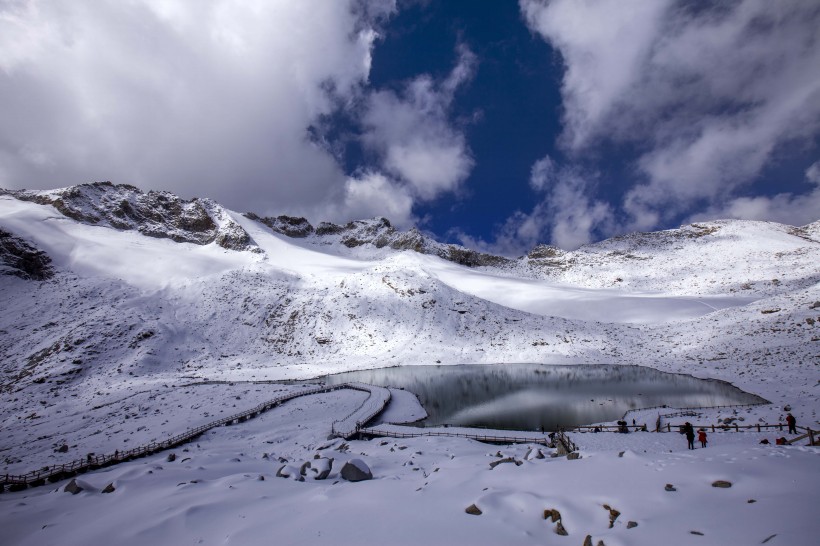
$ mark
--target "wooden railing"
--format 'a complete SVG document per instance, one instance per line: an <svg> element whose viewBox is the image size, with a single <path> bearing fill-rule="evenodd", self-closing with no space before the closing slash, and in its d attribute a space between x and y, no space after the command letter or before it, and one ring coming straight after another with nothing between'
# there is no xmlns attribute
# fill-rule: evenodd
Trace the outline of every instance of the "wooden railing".
<svg viewBox="0 0 820 546"><path fill-rule="evenodd" d="M408 430L390 430L375 428L360 428L359 433L366 436L381 437L407 438L420 437L455 437L471 439L489 443L535 443L545 445L549 443L548 438L518 437L512 434L508 435L505 434L501 435L478 432L474 433L449 431L445 431L440 429L432 430L425 430L424 428L410 427L404 427L407 429L416 429L412 431Z"/></svg>
<svg viewBox="0 0 820 546"><path fill-rule="evenodd" d="M29 486L43 485L47 481L54 482L64 478L121 462L145 456L186 443L207 431L220 426L225 426L245 421L284 402L303 396L333 391L344 388L363 389L345 384L329 386L323 386L306 389L281 395L247 410L188 430L165 440L154 442L128 450L121 451L117 450L113 454L97 455L90 454L86 457L63 464L49 466L20 475L0 474L0 492L6 485L11 490L24 489Z"/></svg>

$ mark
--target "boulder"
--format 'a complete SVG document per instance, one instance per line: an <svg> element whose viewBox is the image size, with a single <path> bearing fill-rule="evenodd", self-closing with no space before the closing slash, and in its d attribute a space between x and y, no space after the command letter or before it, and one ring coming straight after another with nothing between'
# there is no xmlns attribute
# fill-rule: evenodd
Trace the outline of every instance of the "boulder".
<svg viewBox="0 0 820 546"><path fill-rule="evenodd" d="M299 473L299 469L293 466L289 465L283 465L276 471L276 477L287 478L292 479L296 481L304 481L303 476Z"/></svg>
<svg viewBox="0 0 820 546"><path fill-rule="evenodd" d="M523 464L522 462L517 460L512 457L507 457L490 463L490 469L494 468L500 464L505 463L513 463L517 466L519 466Z"/></svg>
<svg viewBox="0 0 820 546"><path fill-rule="evenodd" d="M68 492L74 495L78 494L80 492L84 489L78 485L75 479L72 479L64 488L64 492Z"/></svg>
<svg viewBox="0 0 820 546"><path fill-rule="evenodd" d="M60 453L65 453L68 451L69 447L67 444L64 444L60 446L56 451Z"/></svg>
<svg viewBox="0 0 820 546"><path fill-rule="evenodd" d="M634 521L628 521L627 525L627 529L631 529L638 526L638 523Z"/></svg>
<svg viewBox="0 0 820 546"><path fill-rule="evenodd" d="M314 474L314 480L323 480L327 478L332 470L333 458L320 458L312 462L310 469Z"/></svg>
<svg viewBox="0 0 820 546"><path fill-rule="evenodd" d="M355 482L373 479L372 473L368 466L367 466L361 459L352 459L345 463L341 470L341 477L348 481Z"/></svg>
<svg viewBox="0 0 820 546"><path fill-rule="evenodd" d="M472 504L466 508L465 511L467 514L476 515L482 515L482 511L474 504Z"/></svg>
<svg viewBox="0 0 820 546"><path fill-rule="evenodd" d="M102 489L101 493L105 494L114 492L116 488L113 485L113 483L108 483L110 484L106 485L104 489Z"/></svg>
<svg viewBox="0 0 820 546"><path fill-rule="evenodd" d="M175 453L169 453L166 459L167 462L173 462L176 460L176 456Z"/></svg>
<svg viewBox="0 0 820 546"><path fill-rule="evenodd" d="M567 455L567 459L570 460L576 460L581 458L581 457L580 453L576 452L572 452Z"/></svg>
<svg viewBox="0 0 820 546"><path fill-rule="evenodd" d="M553 523L558 522L561 518L560 512L556 509L545 509L544 511L543 518L546 520L551 519Z"/></svg>

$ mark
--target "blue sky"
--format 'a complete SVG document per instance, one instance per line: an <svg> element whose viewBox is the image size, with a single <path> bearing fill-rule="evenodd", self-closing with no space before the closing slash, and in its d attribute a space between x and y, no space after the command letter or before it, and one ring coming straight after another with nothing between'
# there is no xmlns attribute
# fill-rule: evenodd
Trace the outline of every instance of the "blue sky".
<svg viewBox="0 0 820 546"><path fill-rule="evenodd" d="M214 199L236 210L307 216L312 222L386 216L399 228L417 226L442 240L515 256L542 242L570 248L626 232L674 227L686 222L719 218L770 220L800 225L820 219L820 43L820 6L806 0L738 0L730 2L521 0L517 2L352 0L246 1L137 0L133 2L16 0L0 6L0 188L53 188L101 179Z"/></svg>

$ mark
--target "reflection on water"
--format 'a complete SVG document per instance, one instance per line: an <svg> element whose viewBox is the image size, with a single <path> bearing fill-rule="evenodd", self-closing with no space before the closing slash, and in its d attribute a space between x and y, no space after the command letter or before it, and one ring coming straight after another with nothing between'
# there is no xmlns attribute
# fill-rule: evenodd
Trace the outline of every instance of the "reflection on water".
<svg viewBox="0 0 820 546"><path fill-rule="evenodd" d="M620 419L627 410L665 405L673 407L701 407L766 402L761 398L725 383L698 379L690 376L671 374L640 366L600 365L557 366L534 364L498 364L494 365L414 366L388 368L350 372L328 376L323 379L330 384L358 381L375 385L403 388L416 394L429 415L422 424L428 426L446 424L520 430L546 430Z"/></svg>

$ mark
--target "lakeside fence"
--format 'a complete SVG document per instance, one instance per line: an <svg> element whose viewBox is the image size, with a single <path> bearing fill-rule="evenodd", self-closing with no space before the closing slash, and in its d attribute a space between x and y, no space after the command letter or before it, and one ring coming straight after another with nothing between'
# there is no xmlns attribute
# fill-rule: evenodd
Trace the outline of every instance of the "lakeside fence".
<svg viewBox="0 0 820 546"><path fill-rule="evenodd" d="M47 481L52 483L68 477L105 467L121 462L142 457L186 443L213 428L243 422L275 407L284 402L303 396L328 392L345 388L357 388L344 384L314 387L284 394L262 403L248 410L231 415L191 429L167 439L122 451L117 450L112 454L95 455L90 453L87 457L62 464L51 465L19 475L0 475L0 493L7 487L11 491L21 490L30 487L44 485Z"/></svg>

